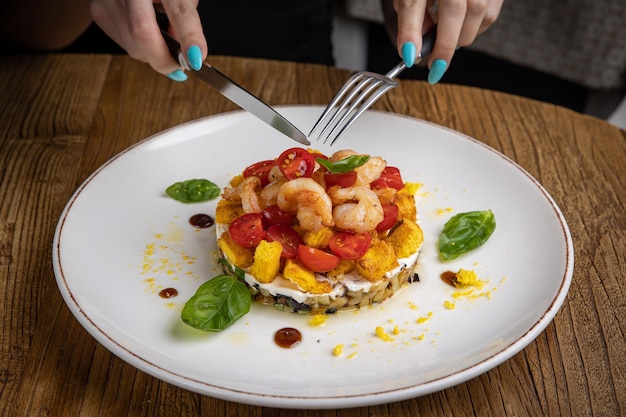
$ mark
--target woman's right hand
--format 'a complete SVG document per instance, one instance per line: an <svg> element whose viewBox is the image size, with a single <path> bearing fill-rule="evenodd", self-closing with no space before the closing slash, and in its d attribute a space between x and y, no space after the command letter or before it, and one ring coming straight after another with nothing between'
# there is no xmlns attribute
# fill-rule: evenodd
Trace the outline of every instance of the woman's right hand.
<svg viewBox="0 0 626 417"><path fill-rule="evenodd" d="M192 70L199 70L209 51L197 10L198 0L129 0L91 0L90 8L93 19L103 31L124 49L133 58L143 62L147 62L154 70L177 81L183 81L187 78L180 65L170 54L157 23L156 9L162 10L167 16L170 24L169 33L178 40Z"/></svg>

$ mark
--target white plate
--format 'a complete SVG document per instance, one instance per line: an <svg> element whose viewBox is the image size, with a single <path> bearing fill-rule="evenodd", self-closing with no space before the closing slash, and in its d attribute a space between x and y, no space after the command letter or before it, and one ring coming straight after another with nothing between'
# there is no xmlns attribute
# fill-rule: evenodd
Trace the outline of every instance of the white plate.
<svg viewBox="0 0 626 417"><path fill-rule="evenodd" d="M62 296L80 323L106 348L137 368L174 385L222 399L258 405L291 408L331 408L361 406L396 401L431 393L476 377L516 354L544 330L564 301L573 274L573 247L567 224L555 202L535 179L506 157L473 139L425 121L369 110L333 149L315 142L314 146L326 153L346 148L384 157L390 164L400 168L405 181L423 183L416 198L425 236L419 268L420 280L387 302L373 308L330 316L323 327L310 326L308 318L256 304L248 315L220 334L208 334L186 327L179 318L181 307L203 281L218 274L214 229L195 229L187 223L190 216L200 212L214 214L215 202L186 205L168 198L163 190L172 183L191 178L208 178L222 187L248 164L273 157L296 144L246 113L236 112L192 122L150 137L111 159L86 180L67 204L56 229L53 250L54 269ZM447 264L438 261L436 243L444 223L456 212L493 209L498 226L487 244ZM477 271L491 297L452 299L454 289L440 279L441 272L463 268ZM322 110L318 106L280 107L280 112L307 131ZM286 326L298 328L304 336L301 344L289 350L278 347L273 340L274 332ZM167 301L158 295L160 288L176 288L180 295ZM375 335L375 328L381 325L394 341L384 341ZM335 356L332 349L343 343L343 354ZM455 309L444 308L445 300L455 302Z"/></svg>

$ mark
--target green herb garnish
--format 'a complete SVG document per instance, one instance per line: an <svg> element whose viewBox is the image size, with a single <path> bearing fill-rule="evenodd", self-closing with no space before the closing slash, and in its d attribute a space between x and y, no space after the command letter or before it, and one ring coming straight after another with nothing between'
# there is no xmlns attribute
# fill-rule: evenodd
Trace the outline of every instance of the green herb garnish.
<svg viewBox="0 0 626 417"><path fill-rule="evenodd" d="M446 261L455 259L460 255L476 248L484 244L494 231L496 226L495 217L490 209L485 211L475 211L457 214L448 220L445 225L439 239L439 253L441 260Z"/></svg>
<svg viewBox="0 0 626 417"><path fill-rule="evenodd" d="M220 195L220 187L208 180L204 179L193 179L175 183L167 188L166 191L167 195L176 200L185 203L190 203L206 201L213 199Z"/></svg>
<svg viewBox="0 0 626 417"><path fill-rule="evenodd" d="M363 165L370 159L370 155L352 155L335 162L329 160L321 158L316 158L316 162L325 167L329 171L333 173L346 173L352 171L357 168Z"/></svg>
<svg viewBox="0 0 626 417"><path fill-rule="evenodd" d="M196 329L211 332L218 332L227 328L249 312L252 300L248 287L237 278L226 275L218 275L200 286L196 292L186 303L181 312L181 317L184 323Z"/></svg>

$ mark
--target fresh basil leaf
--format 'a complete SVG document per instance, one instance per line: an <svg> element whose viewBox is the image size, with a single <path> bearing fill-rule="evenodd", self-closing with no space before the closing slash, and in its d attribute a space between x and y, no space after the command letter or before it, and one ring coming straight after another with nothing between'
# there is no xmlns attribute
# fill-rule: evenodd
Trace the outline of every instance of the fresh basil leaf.
<svg viewBox="0 0 626 417"><path fill-rule="evenodd" d="M485 211L476 211L461 213L454 216L447 221L439 238L439 252L441 260L446 261L455 259L459 256L484 244L494 231L496 226L495 217L490 209Z"/></svg>
<svg viewBox="0 0 626 417"><path fill-rule="evenodd" d="M219 196L221 190L219 186L208 180L204 179L191 179L184 181L175 183L168 187L166 190L167 195L176 200L185 203L190 203L206 201L213 199Z"/></svg>
<svg viewBox="0 0 626 417"><path fill-rule="evenodd" d="M181 312L181 319L188 325L197 329L209 332L218 332L228 327L249 312L252 300L248 288L241 281L227 275L218 275L200 286L196 292L186 303Z"/></svg>
<svg viewBox="0 0 626 417"><path fill-rule="evenodd" d="M370 155L352 155L335 162L329 160L321 158L316 158L316 162L323 166L331 172L336 173L344 173L352 171L357 168L363 165L370 159Z"/></svg>

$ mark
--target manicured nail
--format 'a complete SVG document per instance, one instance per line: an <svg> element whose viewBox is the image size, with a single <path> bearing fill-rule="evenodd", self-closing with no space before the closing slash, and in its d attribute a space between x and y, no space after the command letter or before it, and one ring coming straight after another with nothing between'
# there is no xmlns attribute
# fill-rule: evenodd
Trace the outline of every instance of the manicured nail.
<svg viewBox="0 0 626 417"><path fill-rule="evenodd" d="M404 63L408 69L414 65L416 57L416 45L412 42L407 42L402 45L401 53Z"/></svg>
<svg viewBox="0 0 626 417"><path fill-rule="evenodd" d="M187 59L189 64L192 69L198 71L202 66L202 51L198 46L194 45L189 48L187 52Z"/></svg>
<svg viewBox="0 0 626 417"><path fill-rule="evenodd" d="M436 59L433 63L429 72L428 77L428 82L431 84L435 84L440 81L445 72L447 68L447 62L441 59Z"/></svg>
<svg viewBox="0 0 626 417"><path fill-rule="evenodd" d="M456 46L455 50L457 50L461 49L461 46Z"/></svg>
<svg viewBox="0 0 626 417"><path fill-rule="evenodd" d="M179 69L167 75L172 80L181 82L187 80L187 75L181 70Z"/></svg>

